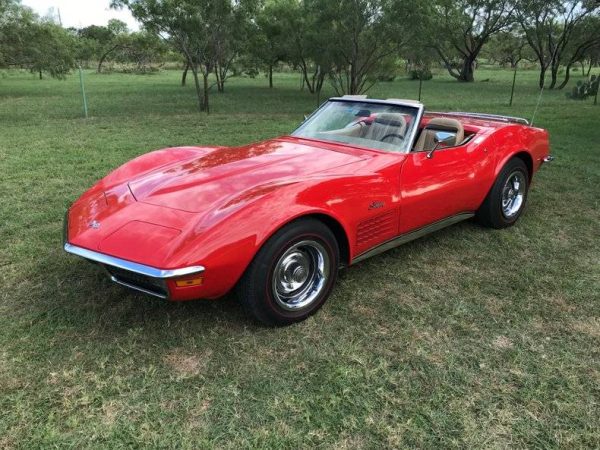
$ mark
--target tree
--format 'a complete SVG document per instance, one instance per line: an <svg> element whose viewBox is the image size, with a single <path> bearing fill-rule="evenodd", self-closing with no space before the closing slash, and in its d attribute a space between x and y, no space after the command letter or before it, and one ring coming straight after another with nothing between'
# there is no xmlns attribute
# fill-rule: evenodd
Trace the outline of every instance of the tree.
<svg viewBox="0 0 600 450"><path fill-rule="evenodd" d="M116 51L124 48L127 44L127 25L123 22L115 19L111 19L106 26L93 25L80 29L78 32L79 37L88 41L88 49L94 53L94 57L98 60L97 72L101 74L103 65L107 58Z"/></svg>
<svg viewBox="0 0 600 450"><path fill-rule="evenodd" d="M279 19L287 36L285 43L288 63L301 71L303 83L301 88L307 87L310 93L320 92L326 76L333 66L333 57L332 50L335 44L331 39L332 35L329 29L331 25L331 19L328 14L328 3L320 4L318 0L303 0L299 1L291 0L280 4Z"/></svg>
<svg viewBox="0 0 600 450"><path fill-rule="evenodd" d="M248 53L254 61L256 61L266 69L268 77L269 87L273 89L273 69L277 63L287 60L289 56L289 46L290 40L288 39L287 18L290 8L297 7L297 2L291 2L288 0L272 0L263 5L257 12L254 22L254 26L250 25L250 31L248 35Z"/></svg>
<svg viewBox="0 0 600 450"><path fill-rule="evenodd" d="M63 78L73 67L75 62L73 55L74 41L72 35L66 30L50 21L42 20L28 8L13 0L0 0L0 65L6 67L18 67L27 69L39 74L40 80L45 72L56 78Z"/></svg>
<svg viewBox="0 0 600 450"><path fill-rule="evenodd" d="M316 30L320 36L308 47L313 49L313 54L326 56L325 61L321 61L320 66L326 65L327 59L331 60L330 78L334 88L338 94L358 94L366 92L375 83L381 68L389 64L391 58L396 58L403 47L407 45L411 37L420 33L416 27L423 21L423 3L404 0L341 0L337 2L331 2L327 0L307 0L316 14Z"/></svg>
<svg viewBox="0 0 600 450"><path fill-rule="evenodd" d="M115 60L121 63L129 64L133 64L133 71L140 73L144 73L153 70L152 63L159 63L163 62L169 50L169 46L156 35L145 31L127 34L121 36L120 41L123 45L114 53Z"/></svg>
<svg viewBox="0 0 600 450"><path fill-rule="evenodd" d="M219 48L219 43L234 5L231 0L112 0L111 7L128 7L133 16L142 23L147 30L154 33L171 42L183 56L194 78L199 110L209 113L209 89L208 78L217 63ZM204 81L201 87L199 78L201 74ZM241 4L244 0L238 0L235 5Z"/></svg>
<svg viewBox="0 0 600 450"><path fill-rule="evenodd" d="M565 77L558 87L558 89L562 89L568 84L570 77L571 69L574 64L578 62L582 63L594 49L596 46L600 45L600 18L596 16L588 16L580 22L580 23L575 29L569 43L563 52L564 58L561 63L565 65Z"/></svg>
<svg viewBox="0 0 600 450"><path fill-rule="evenodd" d="M482 51L489 59L499 64L504 66L508 65L511 69L515 69L520 61L524 59L529 60L534 60L535 58L530 49L524 36L517 30L502 31L493 36L490 40L486 49Z"/></svg>
<svg viewBox="0 0 600 450"><path fill-rule="evenodd" d="M596 13L600 7L600 3L595 0L572 1L546 0L519 0L516 12L517 19L531 48L535 53L540 66L539 85L540 89L545 86L546 73L549 68L551 73L550 89L555 88L558 78L558 72L561 64L565 59L565 50L576 48L571 40L575 36L579 36L580 44L586 41L587 37L582 33L577 33L578 29L587 17Z"/></svg>
<svg viewBox="0 0 600 450"><path fill-rule="evenodd" d="M53 23L45 22L41 23L37 23L30 27L25 37L30 43L26 52L25 58L19 65L26 67L30 70L39 74L41 80L44 71L56 78L64 78L75 65L73 50L74 46L74 41L72 36L60 26Z"/></svg>
<svg viewBox="0 0 600 450"><path fill-rule="evenodd" d="M232 67L236 59L243 53L248 52L249 45L248 42L253 26L251 19L254 15L256 4L255 0L247 0L245 1L235 1L229 4L230 8L224 8L219 15L218 18L220 25L215 29L212 37L214 57L214 70L218 92L224 92L225 87L225 83L232 74Z"/></svg>
<svg viewBox="0 0 600 450"><path fill-rule="evenodd" d="M432 13L430 17L433 40L431 44L438 54L450 75L460 81L467 82L474 82L474 68L476 60L482 49L493 35L503 30L511 23L513 11L512 0L439 0L432 6Z"/></svg>

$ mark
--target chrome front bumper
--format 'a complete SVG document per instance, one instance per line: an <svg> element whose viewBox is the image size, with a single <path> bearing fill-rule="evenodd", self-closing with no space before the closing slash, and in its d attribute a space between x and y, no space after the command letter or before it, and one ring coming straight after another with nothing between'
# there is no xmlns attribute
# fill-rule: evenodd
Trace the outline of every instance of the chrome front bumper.
<svg viewBox="0 0 600 450"><path fill-rule="evenodd" d="M68 220L66 214L64 219L63 234L64 249L67 253L72 254L101 265L107 270L112 281L123 286L154 296L165 299L169 297L169 293L166 282L167 279L181 277L201 273L205 271L204 266L192 266L176 269L162 269L122 259L73 245L68 242Z"/></svg>

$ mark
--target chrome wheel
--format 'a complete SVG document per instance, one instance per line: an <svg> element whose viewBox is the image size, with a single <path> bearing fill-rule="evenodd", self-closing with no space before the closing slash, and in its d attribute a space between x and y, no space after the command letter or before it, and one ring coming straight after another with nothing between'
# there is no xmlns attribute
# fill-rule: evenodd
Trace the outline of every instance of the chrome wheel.
<svg viewBox="0 0 600 450"><path fill-rule="evenodd" d="M510 219L517 215L524 203L526 191L526 180L524 174L519 171L514 171L508 178L502 190L502 214L508 219Z"/></svg>
<svg viewBox="0 0 600 450"><path fill-rule="evenodd" d="M294 311L307 307L317 300L327 283L330 267L330 256L322 244L313 240L304 240L293 245L280 257L275 266L272 279L272 291L276 303L285 310Z"/></svg>

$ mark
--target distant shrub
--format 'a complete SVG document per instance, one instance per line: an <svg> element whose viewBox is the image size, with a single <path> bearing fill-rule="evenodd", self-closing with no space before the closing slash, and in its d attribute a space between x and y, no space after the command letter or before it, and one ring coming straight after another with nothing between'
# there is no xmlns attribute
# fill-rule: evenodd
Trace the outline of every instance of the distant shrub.
<svg viewBox="0 0 600 450"><path fill-rule="evenodd" d="M259 75L259 71L258 69L253 67L254 68L247 68L243 71L243 75L248 77L251 78L255 78Z"/></svg>
<svg viewBox="0 0 600 450"><path fill-rule="evenodd" d="M408 73L411 80L423 80L425 81L430 80L434 77L433 76L431 69L428 67L415 67L411 69L410 69Z"/></svg>
<svg viewBox="0 0 600 450"><path fill-rule="evenodd" d="M396 76L396 75L392 73L387 73L389 74L381 74L377 75L377 80L381 82L391 82L395 80Z"/></svg>

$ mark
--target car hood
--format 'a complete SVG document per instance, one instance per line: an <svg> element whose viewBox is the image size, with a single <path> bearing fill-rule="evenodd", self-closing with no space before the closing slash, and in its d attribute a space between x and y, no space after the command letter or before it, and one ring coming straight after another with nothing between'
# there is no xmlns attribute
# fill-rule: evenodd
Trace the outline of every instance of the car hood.
<svg viewBox="0 0 600 450"><path fill-rule="evenodd" d="M227 202L230 198L238 197L245 192L264 186L270 186L282 184L311 176L316 173L360 161L369 156L311 145L291 139L281 138L237 148L217 148L209 150L196 157L163 166L129 181L129 188L137 201L189 212L203 212L211 209L215 203Z"/></svg>

